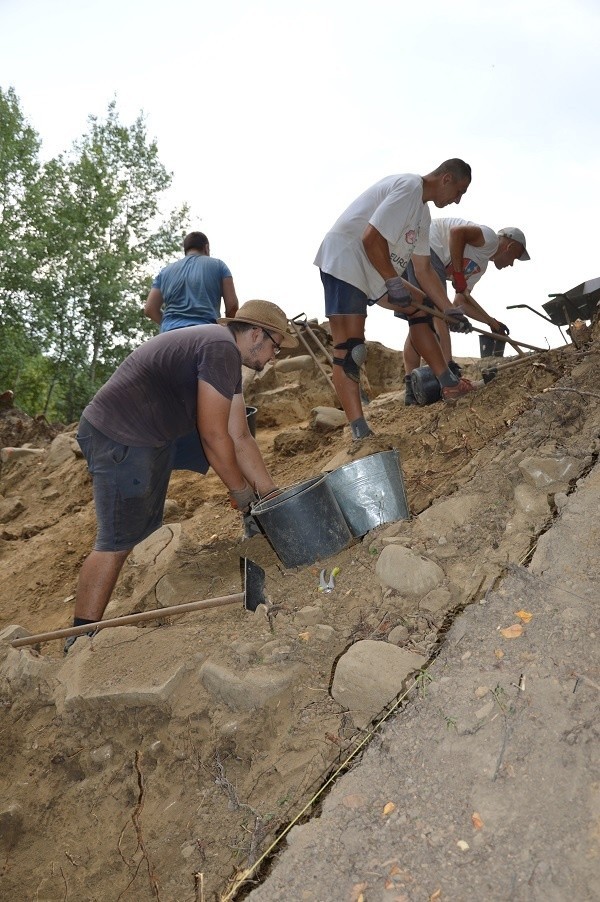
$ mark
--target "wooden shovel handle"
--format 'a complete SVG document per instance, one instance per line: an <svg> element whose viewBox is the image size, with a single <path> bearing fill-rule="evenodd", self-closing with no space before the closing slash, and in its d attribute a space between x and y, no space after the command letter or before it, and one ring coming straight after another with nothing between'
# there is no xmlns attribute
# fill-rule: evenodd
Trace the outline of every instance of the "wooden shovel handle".
<svg viewBox="0 0 600 902"><path fill-rule="evenodd" d="M11 641L11 645L15 648L32 645L49 640L66 638L72 636L79 636L106 628L121 626L183 614L193 611L233 604L237 602L244 602L244 592L182 604L99 621L82 625L25 637Z"/></svg>

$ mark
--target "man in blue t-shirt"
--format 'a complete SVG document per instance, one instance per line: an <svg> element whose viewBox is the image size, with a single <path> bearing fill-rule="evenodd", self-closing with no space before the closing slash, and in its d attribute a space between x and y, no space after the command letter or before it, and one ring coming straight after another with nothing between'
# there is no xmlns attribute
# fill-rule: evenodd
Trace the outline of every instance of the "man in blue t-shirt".
<svg viewBox="0 0 600 902"><path fill-rule="evenodd" d="M210 248L207 236L201 232L192 232L185 237L183 244L185 257L164 267L154 280L144 307L144 313L160 326L160 333L188 326L216 323L220 315L221 298L225 305L225 316L234 318L239 306L231 272L222 260L210 257Z"/></svg>

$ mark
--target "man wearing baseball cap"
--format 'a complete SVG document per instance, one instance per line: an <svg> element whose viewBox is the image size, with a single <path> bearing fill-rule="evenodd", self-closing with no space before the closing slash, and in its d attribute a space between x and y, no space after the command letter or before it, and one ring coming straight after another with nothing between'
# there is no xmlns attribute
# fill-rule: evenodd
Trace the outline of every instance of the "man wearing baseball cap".
<svg viewBox="0 0 600 902"><path fill-rule="evenodd" d="M455 291L454 305L463 309L465 315L489 326L492 332L508 335L509 330L507 326L486 312L471 294L472 289L484 274L490 261L500 270L513 265L515 260L526 261L530 259L526 249L525 234L518 227L507 227L494 232L490 227L456 217L432 219L429 236L431 264L443 284L450 280ZM416 404L410 378L410 373L420 365L421 358L411 342L409 333L404 348L405 381L406 387L405 404ZM447 325L437 318L434 325L446 360L452 372L460 376L460 368L452 359L451 337ZM407 273L408 280L419 285L412 267Z"/></svg>
<svg viewBox="0 0 600 902"><path fill-rule="evenodd" d="M236 316L219 320L219 324L194 326L164 332L141 345L128 356L82 412L77 438L92 476L97 523L96 543L82 566L77 587L74 626L101 620L125 560L134 547L162 525L163 510L172 469L186 469L205 474L211 465L229 491L232 502L244 515L258 495L263 499L277 490L248 427L242 388L242 364L259 372L285 347L295 347L298 341L289 331L286 315L277 305L263 300L250 300L241 306Z"/></svg>

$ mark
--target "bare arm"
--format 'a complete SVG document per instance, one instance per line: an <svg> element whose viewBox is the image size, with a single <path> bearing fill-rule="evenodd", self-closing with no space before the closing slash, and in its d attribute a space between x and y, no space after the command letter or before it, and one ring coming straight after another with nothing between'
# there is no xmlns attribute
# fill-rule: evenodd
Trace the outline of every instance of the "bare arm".
<svg viewBox="0 0 600 902"><path fill-rule="evenodd" d="M151 288L145 303L144 310L144 314L160 326L162 320L162 308L164 301L162 294L158 288Z"/></svg>
<svg viewBox="0 0 600 902"><path fill-rule="evenodd" d="M463 272L464 247L469 244L475 247L480 247L484 245L485 239L482 231L480 227L476 225L466 225L464 226L455 226L450 229L449 243L449 247L452 269L457 272Z"/></svg>
<svg viewBox="0 0 600 902"><path fill-rule="evenodd" d="M231 402L207 382L198 381L197 424L206 457L210 465L230 491L238 491L248 485L262 497L277 488L268 472L257 444L249 431L244 400L241 394L235 395Z"/></svg>
<svg viewBox="0 0 600 902"><path fill-rule="evenodd" d="M412 260L416 277L419 284L429 299L443 312L452 308L445 286L441 282L431 263L430 256L419 255L413 254Z"/></svg>
<svg viewBox="0 0 600 902"><path fill-rule="evenodd" d="M239 304L232 277L225 277L222 281L221 291L224 302L226 317L235 317L239 307Z"/></svg>
<svg viewBox="0 0 600 902"><path fill-rule="evenodd" d="M197 393L197 425L208 462L229 490L237 491L245 488L247 484L246 480L237 460L234 442L229 432L229 420L232 403L207 382L199 381Z"/></svg>
<svg viewBox="0 0 600 902"><path fill-rule="evenodd" d="M501 323L497 320L489 315L468 291L466 294L457 296L467 316L491 327L491 331L498 333L501 329Z"/></svg>
<svg viewBox="0 0 600 902"><path fill-rule="evenodd" d="M228 430L234 444L236 459L239 467L248 482L262 498L277 488L268 472L261 453L255 440L249 430L246 414L246 408L243 395L239 394L234 396L229 417Z"/></svg>
<svg viewBox="0 0 600 902"><path fill-rule="evenodd" d="M370 262L384 280L396 277L398 274L393 265L390 256L388 243L378 230L369 224L366 229L362 237L362 242L367 256Z"/></svg>

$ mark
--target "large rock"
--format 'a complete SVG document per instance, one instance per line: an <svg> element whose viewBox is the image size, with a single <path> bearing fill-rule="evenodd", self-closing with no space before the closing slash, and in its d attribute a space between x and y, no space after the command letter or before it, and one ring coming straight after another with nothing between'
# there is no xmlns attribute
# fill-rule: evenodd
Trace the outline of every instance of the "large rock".
<svg viewBox="0 0 600 902"><path fill-rule="evenodd" d="M426 664L427 658L389 643L370 640L363 640L353 644L337 663L331 690L332 696L339 704L348 709L355 724L360 727L364 727L389 703L401 692L408 675L421 668Z"/></svg>
<svg viewBox="0 0 600 902"><path fill-rule="evenodd" d="M215 701L223 703L232 710L240 712L252 710L256 708L264 708L267 703L281 698L296 680L305 673L304 668L294 665L279 669L272 666L266 667L253 667L241 675L212 661L207 661L202 667L200 673L202 684Z"/></svg>
<svg viewBox="0 0 600 902"><path fill-rule="evenodd" d="M71 433L61 433L52 441L44 467L45 471L53 471L66 462L73 461L78 457L82 457L82 453L74 435Z"/></svg>
<svg viewBox="0 0 600 902"><path fill-rule="evenodd" d="M103 629L92 638L86 636L79 638L67 655L57 675L60 686L54 695L58 711L91 711L100 717L115 709L127 710L145 708L155 708L168 712L171 700L187 669L197 666L203 659L198 651L191 656L185 644L174 642L171 631L124 626Z"/></svg>
<svg viewBox="0 0 600 902"><path fill-rule="evenodd" d="M395 589L405 596L420 598L441 584L445 577L444 571L434 562L415 553L411 550L401 545L388 545L381 551L376 566L376 575L382 585Z"/></svg>
<svg viewBox="0 0 600 902"><path fill-rule="evenodd" d="M548 490L566 486L571 481L578 478L586 467L586 461L564 455L557 455L553 457L528 457L519 462L519 467L528 483L535 488Z"/></svg>
<svg viewBox="0 0 600 902"><path fill-rule="evenodd" d="M473 519L475 513L481 504L481 495L461 495L435 504L420 514L417 521L419 530L425 534L438 539L451 533Z"/></svg>

